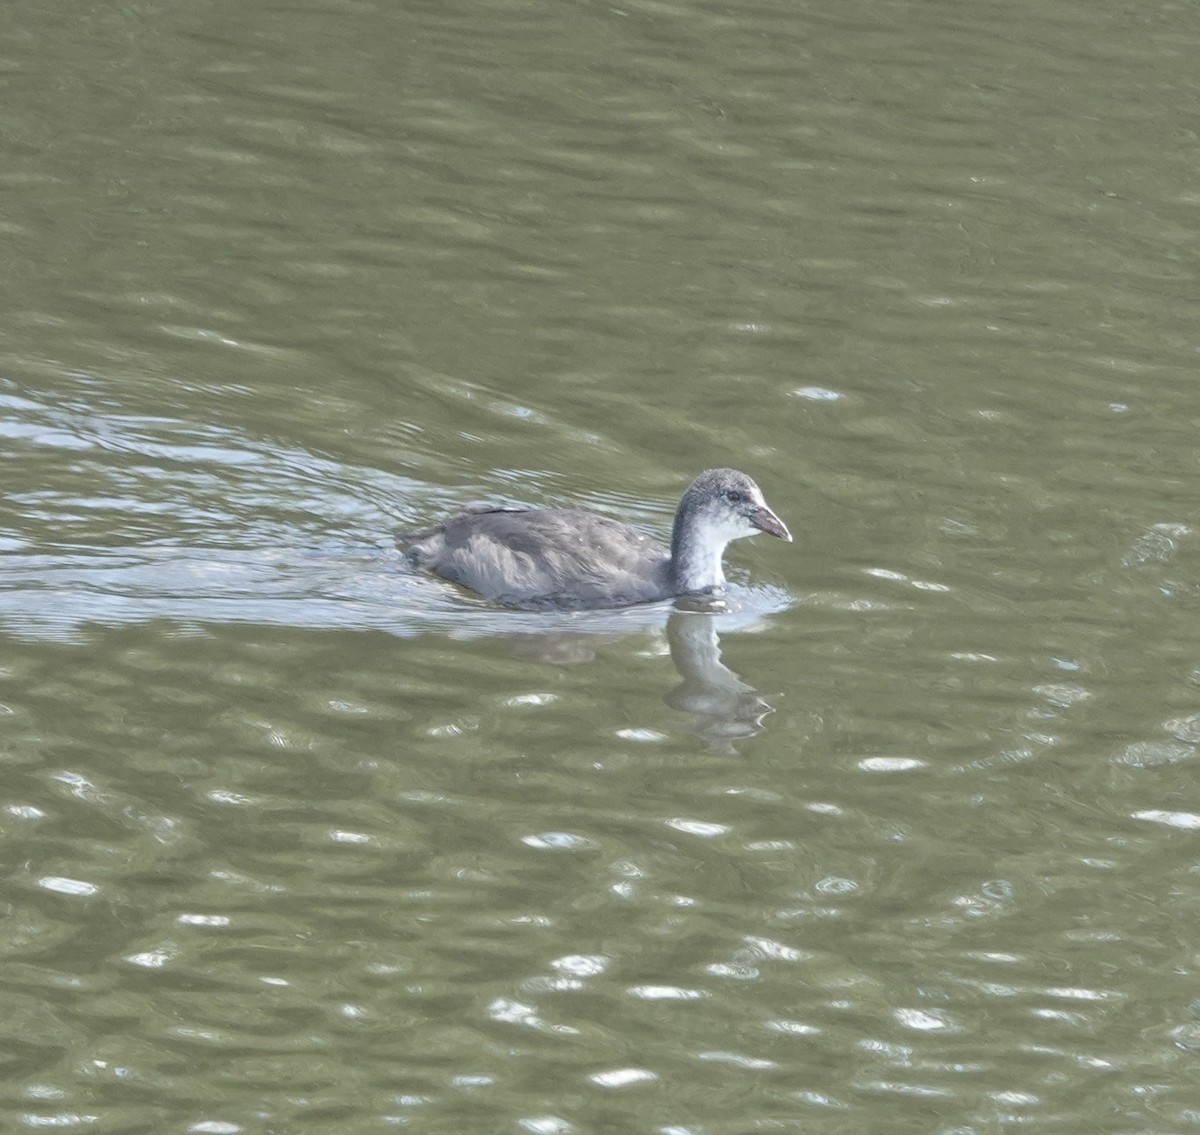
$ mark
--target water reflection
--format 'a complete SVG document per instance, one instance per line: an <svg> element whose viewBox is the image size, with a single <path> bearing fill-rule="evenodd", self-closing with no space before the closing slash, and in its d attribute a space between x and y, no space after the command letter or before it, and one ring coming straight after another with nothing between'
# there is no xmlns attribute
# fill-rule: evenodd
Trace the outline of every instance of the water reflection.
<svg viewBox="0 0 1200 1135"><path fill-rule="evenodd" d="M668 656L680 679L662 694L665 705L689 716L679 729L704 738L716 749L731 753L733 740L747 739L764 730L764 718L774 710L761 694L722 662L720 632L743 632L759 626L766 617L790 606L790 598L777 588L734 586L723 601L677 599L674 604L660 603L615 610L554 613L513 611L454 597L452 616L429 605L419 614L422 621L434 620L441 631L455 638L482 636L503 638L516 658L557 666L592 663L603 648L650 637L661 641L665 633ZM445 595L457 590L422 575L416 581Z"/></svg>
<svg viewBox="0 0 1200 1135"><path fill-rule="evenodd" d="M666 629L671 658L682 680L665 695L664 699L670 707L690 713L696 719L692 731L712 742L731 749L733 740L751 737L764 728L764 719L773 709L755 689L744 682L722 662L717 627L717 615L677 609L669 617Z"/></svg>
<svg viewBox="0 0 1200 1135"><path fill-rule="evenodd" d="M389 533L423 515L446 512L454 502L440 499L439 489L409 477L340 462L217 425L93 410L87 381L78 398L36 398L0 380L0 460L10 475L9 512L0 521L0 631L30 640L80 641L91 627L171 625L186 631L235 625L310 630L381 631L401 639L501 639L517 657L560 665L591 662L605 648L669 655L680 679L672 688L666 671L661 677L666 705L688 716L684 729L721 745L759 733L770 706L721 662L719 634L746 630L792 605L790 596L776 587L733 585L722 604L661 603L610 611L520 612L502 609L404 566Z"/></svg>
<svg viewBox="0 0 1200 1135"><path fill-rule="evenodd" d="M684 729L722 747L760 732L772 706L721 661L720 632L746 631L788 604L788 596L774 588L733 587L726 605L654 604L614 611L556 613L511 611L478 602L439 581L410 573L389 551L344 549L325 552L228 551L223 554L193 549L133 548L109 552L0 555L0 629L29 639L75 641L90 627L167 623L196 628L231 624L341 630L381 630L403 639L438 634L452 640L491 638L505 641L514 657L558 666L590 663L603 648L651 639L663 644L681 680L662 695L666 705L689 716Z"/></svg>
<svg viewBox="0 0 1200 1135"><path fill-rule="evenodd" d="M725 609L693 605L682 599L666 617L665 632L670 659L681 680L662 695L666 705L689 715L690 721L682 728L706 739L724 751L732 751L731 741L751 737L763 730L765 717L772 712L772 706L722 662L719 633L720 622L731 617ZM629 636L614 632L554 629L541 633L530 631L506 636L516 657L553 665L575 665L593 661L601 648L612 645ZM641 610L661 619L661 605Z"/></svg>

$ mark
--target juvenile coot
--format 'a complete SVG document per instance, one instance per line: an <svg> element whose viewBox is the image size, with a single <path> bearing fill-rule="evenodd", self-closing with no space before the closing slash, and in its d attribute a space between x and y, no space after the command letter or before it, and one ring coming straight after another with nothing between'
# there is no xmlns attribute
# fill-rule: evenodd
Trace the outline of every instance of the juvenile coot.
<svg viewBox="0 0 1200 1135"><path fill-rule="evenodd" d="M765 532L790 542L789 530L767 505L757 484L745 474L729 468L702 472L683 495L676 512L670 550L627 524L595 514L559 509L495 509L460 514L431 529L399 536L409 562L495 601L522 608L612 608L654 601L685 594L710 593L723 586L722 555L729 541Z"/></svg>

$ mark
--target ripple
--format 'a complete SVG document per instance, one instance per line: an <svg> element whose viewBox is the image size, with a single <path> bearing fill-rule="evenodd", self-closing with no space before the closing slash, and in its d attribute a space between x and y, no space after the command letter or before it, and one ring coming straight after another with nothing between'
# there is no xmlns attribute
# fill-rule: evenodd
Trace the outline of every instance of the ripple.
<svg viewBox="0 0 1200 1135"><path fill-rule="evenodd" d="M1173 719L1163 722L1163 728L1182 742L1193 744L1200 743L1200 713Z"/></svg>
<svg viewBox="0 0 1200 1135"><path fill-rule="evenodd" d="M330 842L364 846L362 845L377 846L381 845L379 839L370 833L343 831L334 831L329 834Z"/></svg>
<svg viewBox="0 0 1200 1135"><path fill-rule="evenodd" d="M572 851L584 849L591 846L591 841L584 837L565 832L546 832L522 837L522 842L528 846L542 850L563 851Z"/></svg>
<svg viewBox="0 0 1200 1135"><path fill-rule="evenodd" d="M182 925L228 928L231 923L230 917L221 915L182 914L177 917L176 921Z"/></svg>
<svg viewBox="0 0 1200 1135"><path fill-rule="evenodd" d="M577 977L593 977L602 974L608 967L609 959L600 955L587 956L579 955L569 955L551 961L551 967Z"/></svg>
<svg viewBox="0 0 1200 1135"><path fill-rule="evenodd" d="M600 1087L619 1089L641 1084L658 1081L659 1077L654 1073L644 1069L632 1068L622 1068L604 1072L594 1073L587 1078Z"/></svg>
<svg viewBox="0 0 1200 1135"><path fill-rule="evenodd" d="M561 1117L551 1116L542 1116L521 1118L517 1120L518 1126L532 1135L569 1135L576 1130L575 1126Z"/></svg>
<svg viewBox="0 0 1200 1135"><path fill-rule="evenodd" d="M831 402L840 400L844 397L840 392L826 388L814 386L807 386L794 389L790 392L792 396L810 401L823 402Z"/></svg>
<svg viewBox="0 0 1200 1135"><path fill-rule="evenodd" d="M867 772L901 772L918 770L926 767L928 763L918 758L894 756L879 756L875 757L864 758L857 763L857 767Z"/></svg>
<svg viewBox="0 0 1200 1135"><path fill-rule="evenodd" d="M161 969L176 960L180 955L180 948L173 944L165 944L158 947L126 956L124 960L133 965L147 969Z"/></svg>
<svg viewBox="0 0 1200 1135"><path fill-rule="evenodd" d="M659 731L643 728L624 728L616 731L616 736L621 739L641 743L659 743L668 739L668 735Z"/></svg>
<svg viewBox="0 0 1200 1135"><path fill-rule="evenodd" d="M934 1011L901 1008L894 1011L894 1015L899 1023L908 1028L924 1032L956 1029L947 1014L939 1010Z"/></svg>
<svg viewBox="0 0 1200 1135"><path fill-rule="evenodd" d="M780 961L793 963L811 960L815 956L810 953L769 939L751 936L745 939L747 945L751 947L758 955L767 960Z"/></svg>
<svg viewBox="0 0 1200 1135"><path fill-rule="evenodd" d="M578 1036L579 1030L569 1025L552 1025L547 1023L532 1006L526 1005L507 998L497 998L487 1008L488 1017L500 1023L517 1024L538 1031L556 1035Z"/></svg>
<svg viewBox="0 0 1200 1135"><path fill-rule="evenodd" d="M638 999L648 1001L662 1001L666 1000L687 1001L695 1001L707 998L707 994L698 990L666 985L647 985L631 986L627 991L630 995Z"/></svg>
<svg viewBox="0 0 1200 1135"><path fill-rule="evenodd" d="M529 694L516 695L506 699L505 704L510 707L516 708L523 707L541 707L553 704L557 700L556 695L549 693L527 693Z"/></svg>
<svg viewBox="0 0 1200 1135"><path fill-rule="evenodd" d="M673 818L665 821L666 825L678 831L703 838L713 838L727 834L732 830L730 826L712 822L681 818Z"/></svg>
<svg viewBox="0 0 1200 1135"><path fill-rule="evenodd" d="M1091 692L1081 687L1069 684L1053 683L1034 686L1034 692L1055 706L1062 708L1070 708L1091 698Z"/></svg>
<svg viewBox="0 0 1200 1135"><path fill-rule="evenodd" d="M819 893L825 895L847 895L857 893L860 889L859 884L853 880L837 877L828 877L820 880L815 884L814 889Z"/></svg>
<svg viewBox="0 0 1200 1135"><path fill-rule="evenodd" d="M790 1020L768 1020L765 1025L769 1030L793 1036L815 1036L820 1035L822 1031L819 1027L802 1022Z"/></svg>
<svg viewBox="0 0 1200 1135"><path fill-rule="evenodd" d="M778 1067L775 1061L763 1058L752 1057L744 1054L727 1051L710 1051L696 1053L696 1059L705 1062L729 1064L747 1070L757 1071L771 1069Z"/></svg>
<svg viewBox="0 0 1200 1135"><path fill-rule="evenodd" d="M1092 989L1083 987L1050 987L1043 990L1046 995L1062 999L1095 1002L1108 1002L1123 1000L1123 995L1116 991Z"/></svg>
<svg viewBox="0 0 1200 1135"><path fill-rule="evenodd" d="M100 1119L99 1115L87 1113L68 1112L51 1115L26 1113L21 1116L21 1124L33 1129L42 1128L57 1128L80 1127L97 1123Z"/></svg>
<svg viewBox="0 0 1200 1135"><path fill-rule="evenodd" d="M1114 760L1118 763L1137 768L1146 769L1179 763L1195 755L1196 750L1194 746L1176 741L1140 741L1129 744Z"/></svg>
<svg viewBox="0 0 1200 1135"><path fill-rule="evenodd" d="M1160 523L1155 525L1137 539L1131 548L1122 558L1123 565L1127 567L1135 567L1148 563L1164 563L1170 561L1177 551L1180 543L1190 532L1187 525L1176 523Z"/></svg>
<svg viewBox="0 0 1200 1135"><path fill-rule="evenodd" d="M1163 824L1169 826L1186 830L1200 830L1200 814L1183 812L1151 809L1139 811L1132 813L1134 819Z"/></svg>
<svg viewBox="0 0 1200 1135"><path fill-rule="evenodd" d="M94 884L82 880L58 876L44 876L38 880L38 885L44 889L56 893L73 897L87 897L99 893L100 888Z"/></svg>

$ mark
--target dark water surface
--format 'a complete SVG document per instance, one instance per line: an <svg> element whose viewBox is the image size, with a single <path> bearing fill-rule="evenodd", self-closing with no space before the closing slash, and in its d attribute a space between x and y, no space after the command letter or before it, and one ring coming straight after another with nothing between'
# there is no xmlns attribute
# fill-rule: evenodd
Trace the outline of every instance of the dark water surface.
<svg viewBox="0 0 1200 1135"><path fill-rule="evenodd" d="M1200 340L1200 7L1065 0L1009 3L562 2L54 4L7 0L0 11L0 894L0 1129L123 1133L362 1132L715 1135L753 1133L1179 1133L1200 1129L1200 545L1196 523ZM700 468L729 463L755 475L798 542L744 541L731 549L728 609L534 616L502 612L402 569L390 533L476 500L588 506L664 534L677 496Z"/></svg>

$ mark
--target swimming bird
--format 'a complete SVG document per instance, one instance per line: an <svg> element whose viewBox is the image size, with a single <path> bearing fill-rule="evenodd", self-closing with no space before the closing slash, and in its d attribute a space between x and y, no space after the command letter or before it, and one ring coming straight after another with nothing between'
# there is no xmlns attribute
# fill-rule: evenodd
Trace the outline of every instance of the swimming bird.
<svg viewBox="0 0 1200 1135"><path fill-rule="evenodd" d="M728 542L764 532L790 542L789 530L767 504L756 482L740 471L724 468L703 471L684 493L677 507L669 549L628 524L607 517L575 510L498 508L463 513L428 529L398 536L409 563L502 604L529 609L613 608L661 600L675 596L719 593L725 582L721 560Z"/></svg>

